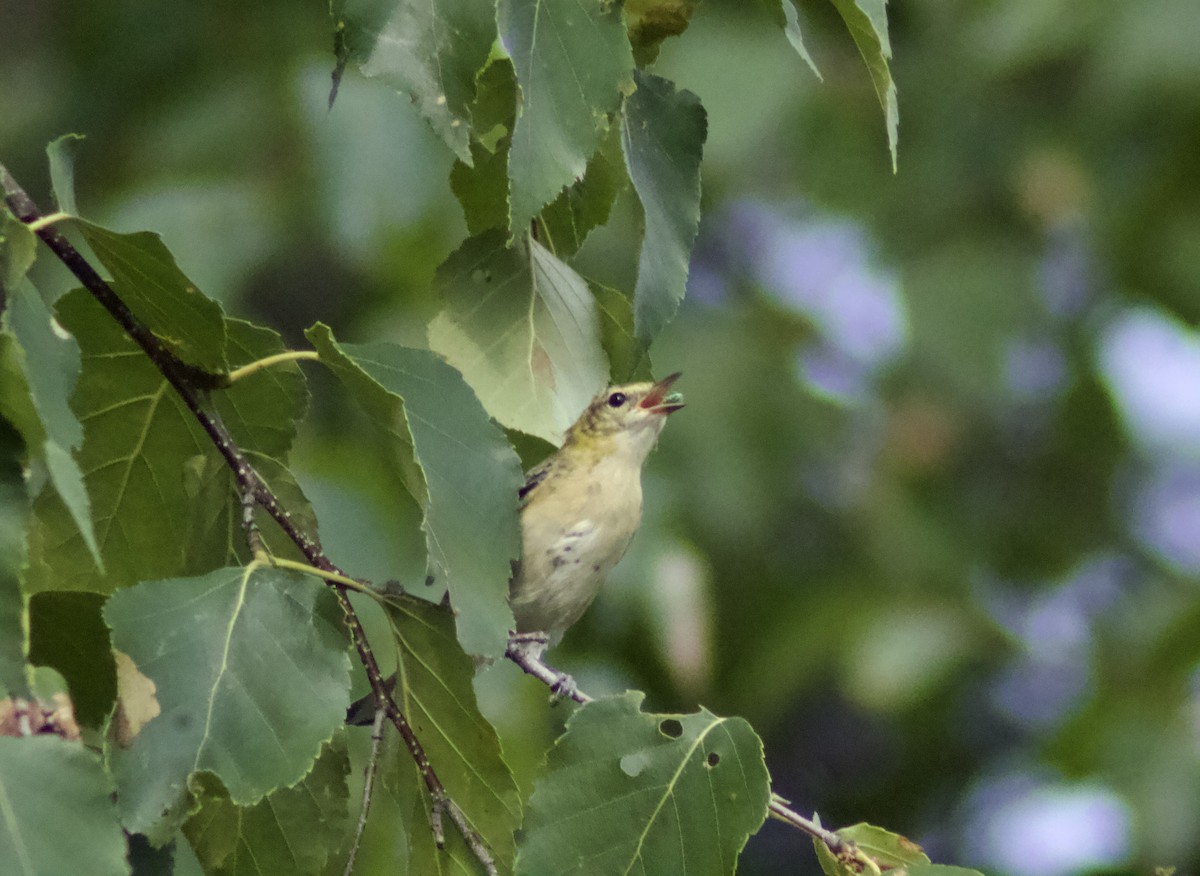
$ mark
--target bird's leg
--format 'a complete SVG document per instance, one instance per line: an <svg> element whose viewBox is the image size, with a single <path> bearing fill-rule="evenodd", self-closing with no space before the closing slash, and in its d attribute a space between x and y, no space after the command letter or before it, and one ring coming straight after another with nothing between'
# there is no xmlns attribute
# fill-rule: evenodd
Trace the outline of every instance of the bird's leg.
<svg viewBox="0 0 1200 876"><path fill-rule="evenodd" d="M510 632L506 649L509 655L517 654L524 657L532 662L540 663L549 643L549 633L540 631L522 633Z"/></svg>
<svg viewBox="0 0 1200 876"><path fill-rule="evenodd" d="M591 699L578 691L575 681L570 675L548 666L542 658L549 643L549 635L544 632L531 632L527 633L510 633L505 655L527 673L534 676L550 687L552 703L564 698L569 698L581 703L586 702Z"/></svg>

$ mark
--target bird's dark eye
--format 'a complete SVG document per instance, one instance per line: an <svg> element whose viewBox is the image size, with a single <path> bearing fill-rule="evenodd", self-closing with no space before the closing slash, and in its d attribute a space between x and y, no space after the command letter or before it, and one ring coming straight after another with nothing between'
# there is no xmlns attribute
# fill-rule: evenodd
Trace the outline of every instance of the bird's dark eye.
<svg viewBox="0 0 1200 876"><path fill-rule="evenodd" d="M608 398L608 403L611 407L618 408L622 406L626 402L627 398L625 394L620 392L613 392Z"/></svg>

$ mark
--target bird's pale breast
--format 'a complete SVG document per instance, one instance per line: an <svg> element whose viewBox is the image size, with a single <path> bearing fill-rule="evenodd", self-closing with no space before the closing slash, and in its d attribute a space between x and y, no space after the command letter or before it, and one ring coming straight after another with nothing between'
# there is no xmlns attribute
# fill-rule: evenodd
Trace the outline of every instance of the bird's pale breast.
<svg viewBox="0 0 1200 876"><path fill-rule="evenodd" d="M556 638L585 612L611 569L623 556L640 522L642 506L639 468L601 459L584 471L566 472L538 486L540 494L521 513L523 551L520 570L512 584L510 600L519 632L546 631Z"/></svg>

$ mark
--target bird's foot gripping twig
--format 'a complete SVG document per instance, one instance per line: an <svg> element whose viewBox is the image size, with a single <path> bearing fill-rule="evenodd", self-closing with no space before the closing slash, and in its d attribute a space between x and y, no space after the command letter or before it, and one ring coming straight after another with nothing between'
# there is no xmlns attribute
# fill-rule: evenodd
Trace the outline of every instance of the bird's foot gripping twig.
<svg viewBox="0 0 1200 876"><path fill-rule="evenodd" d="M578 690L576 683L569 674L555 669L544 662L542 658L549 643L549 635L543 632L510 633L505 656L521 668L524 672L535 677L550 687L552 702L567 698L581 704L590 702L592 698Z"/></svg>

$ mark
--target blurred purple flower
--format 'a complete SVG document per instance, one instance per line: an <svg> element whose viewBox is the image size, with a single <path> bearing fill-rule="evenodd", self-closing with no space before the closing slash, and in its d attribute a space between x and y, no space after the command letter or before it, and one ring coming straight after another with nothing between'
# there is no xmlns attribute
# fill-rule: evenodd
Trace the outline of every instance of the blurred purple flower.
<svg viewBox="0 0 1200 876"><path fill-rule="evenodd" d="M1091 655L1095 622L1117 605L1129 567L1126 557L1106 554L1089 557L1066 580L1048 590L1005 589L997 583L982 598L992 616L1023 644L1020 653L998 679L993 690L994 701L1006 716L1024 726L1047 729L1055 726L1075 707L1086 691L1092 674Z"/></svg>
<svg viewBox="0 0 1200 876"><path fill-rule="evenodd" d="M1059 393L1066 383L1068 365L1063 352L1058 345L1049 340L1027 339L1014 339L1009 343L1006 358L1007 383L1013 396L1020 400L1037 401L1051 398Z"/></svg>
<svg viewBox="0 0 1200 876"><path fill-rule="evenodd" d="M1019 876L1063 876L1122 865L1131 853L1132 817L1128 804L1111 789L1096 783L1071 784L1044 780L1019 771L988 780L973 792L969 803L970 815L963 831L969 858L987 869Z"/></svg>
<svg viewBox="0 0 1200 876"><path fill-rule="evenodd" d="M1181 571L1193 573L1200 572L1200 468L1193 464L1176 463L1163 465L1152 475L1143 480L1130 512L1130 526L1135 537L1163 560Z"/></svg>
<svg viewBox="0 0 1200 876"><path fill-rule="evenodd" d="M1133 439L1151 452L1167 451L1179 454L1200 455L1200 337L1167 315L1149 308L1127 311L1113 321L1100 338L1098 353L1100 370Z"/></svg>
<svg viewBox="0 0 1200 876"><path fill-rule="evenodd" d="M849 222L815 218L776 225L772 238L767 241L756 269L761 283L782 302L808 316L829 345L868 368L886 364L902 350L906 336L905 319L895 278L871 268L865 237L859 227Z"/></svg>
<svg viewBox="0 0 1200 876"><path fill-rule="evenodd" d="M1053 227L1047 234L1046 250L1039 271L1040 286L1049 312L1054 315L1064 317L1076 316L1084 310L1095 283L1094 261L1089 250L1087 235L1082 223L1066 223Z"/></svg>

